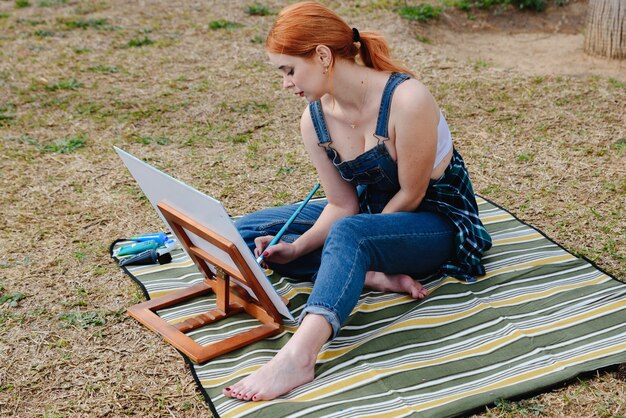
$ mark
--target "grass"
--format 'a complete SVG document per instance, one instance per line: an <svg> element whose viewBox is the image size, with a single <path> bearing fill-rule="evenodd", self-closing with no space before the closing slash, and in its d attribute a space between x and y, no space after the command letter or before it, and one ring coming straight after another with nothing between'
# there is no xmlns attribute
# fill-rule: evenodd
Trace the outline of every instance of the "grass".
<svg viewBox="0 0 626 418"><path fill-rule="evenodd" d="M7 125L8 125L15 120L16 116L14 114L0 113L0 126Z"/></svg>
<svg viewBox="0 0 626 418"><path fill-rule="evenodd" d="M35 36L44 37L50 37L54 36L54 32L47 30L36 30L34 33Z"/></svg>
<svg viewBox="0 0 626 418"><path fill-rule="evenodd" d="M142 37L144 38L134 38L130 40L127 42L127 46L131 48L138 48L146 46L152 45L155 43L153 40L146 36Z"/></svg>
<svg viewBox="0 0 626 418"><path fill-rule="evenodd" d="M0 305L6 304L8 306L14 308L18 307L18 303L23 299L26 298L24 294L20 292L18 292L8 295L0 296Z"/></svg>
<svg viewBox="0 0 626 418"><path fill-rule="evenodd" d="M1 11L2 45L0 64L0 205L0 299L0 347L11 356L0 356L0 416L210 416L210 410L177 352L124 313L126 308L145 299L139 289L108 259L108 245L116 238L163 228L158 216L112 150L115 144L191 185L219 197L230 213L239 214L295 200L308 192L318 179L302 146L297 125L305 103L281 90L279 78L268 63L262 44L273 17L249 12L248 2L183 2L151 1L149 10L138 3L115 0L86 2L32 1L23 9L10 2ZM626 135L620 103L626 102L626 78L524 74L499 68L488 60L448 60L438 54L436 34L427 49L412 31L412 21L398 18L397 7L420 3L360 0L347 6L349 22L362 30L396 31L392 51L420 74L445 112L457 146L468 165L476 190L541 230L574 253L584 255L615 276L626 281L626 219L624 215ZM535 397L518 401L502 401L477 413L477 417L570 416L625 416L624 383L611 372L599 372ZM53 37L32 36L35 30L55 32ZM273 14L289 2L271 3Z"/></svg>
<svg viewBox="0 0 626 418"><path fill-rule="evenodd" d="M167 145L169 143L169 139L167 137L159 136L155 137L147 135L140 135L136 137L136 142L140 144L146 145L151 144L163 145Z"/></svg>
<svg viewBox="0 0 626 418"><path fill-rule="evenodd" d="M244 26L242 24L224 19L218 19L209 22L209 28L213 30L226 29L236 29Z"/></svg>
<svg viewBox="0 0 626 418"><path fill-rule="evenodd" d="M478 71L487 68L493 65L488 61L480 58L473 61L473 63L474 69Z"/></svg>
<svg viewBox="0 0 626 418"><path fill-rule="evenodd" d="M82 87L83 87L83 83L73 78L67 79L56 82L49 83L45 85L45 89L50 91L65 90L77 90Z"/></svg>
<svg viewBox="0 0 626 418"><path fill-rule="evenodd" d="M261 36L257 35L252 38L251 37L251 42L255 44L262 44L265 42L265 38Z"/></svg>
<svg viewBox="0 0 626 418"><path fill-rule="evenodd" d="M41 8L52 7L59 6L67 4L67 0L40 0L37 2L37 6Z"/></svg>
<svg viewBox="0 0 626 418"><path fill-rule="evenodd" d="M62 139L51 144L45 145L41 147L41 151L45 153L70 154L86 146L86 138L83 136L75 136Z"/></svg>
<svg viewBox="0 0 626 418"><path fill-rule="evenodd" d="M96 312L69 312L71 313L66 313L59 316L59 320L63 321L65 324L65 326L76 326L85 329L96 326L103 326L106 322L105 318L100 313Z"/></svg>
<svg viewBox="0 0 626 418"><path fill-rule="evenodd" d="M417 34L419 35L416 35L416 40L417 40L422 43L427 44L431 44L433 43L432 39L429 38L425 36L421 35Z"/></svg>
<svg viewBox="0 0 626 418"><path fill-rule="evenodd" d="M612 87L618 89L626 89L626 83L618 80L612 77L610 77L609 76L608 81L611 86Z"/></svg>
<svg viewBox="0 0 626 418"><path fill-rule="evenodd" d="M533 416L543 416L545 411L545 406L532 400L516 402L501 399L496 401L494 407L488 410L498 416L522 416L526 417Z"/></svg>
<svg viewBox="0 0 626 418"><path fill-rule="evenodd" d="M86 54L92 52L92 49L83 47L79 47L77 48L73 48L73 51L77 54Z"/></svg>
<svg viewBox="0 0 626 418"><path fill-rule="evenodd" d="M253 4L246 7L246 13L253 16L267 16L273 14L273 13L270 8L264 5L260 4Z"/></svg>
<svg viewBox="0 0 626 418"><path fill-rule="evenodd" d="M489 9L493 8L497 6L504 6L510 4L510 0L453 0L452 5L462 11L469 12L475 9Z"/></svg>
<svg viewBox="0 0 626 418"><path fill-rule="evenodd" d="M422 3L416 6L412 6L408 5L402 6L398 9L398 14L402 17L406 19L421 22L427 22L434 19L438 19L443 11L443 7L437 7L432 5L428 3Z"/></svg>
<svg viewBox="0 0 626 418"><path fill-rule="evenodd" d="M120 68L116 66L99 65L94 67L90 67L89 70L97 73L104 74L111 74L118 73L122 70Z"/></svg>
<svg viewBox="0 0 626 418"><path fill-rule="evenodd" d="M488 9L498 8L502 9L510 5L521 10L529 10L537 12L541 12L545 10L549 3L553 3L557 6L563 6L567 4L569 0L554 0L553 2L549 0L444 0L444 4L451 5L463 11L468 12L477 9L490 10Z"/></svg>
<svg viewBox="0 0 626 418"><path fill-rule="evenodd" d="M81 19L61 20L66 27L70 29L84 29L82 30L91 29L103 30L111 28L108 24L108 19L104 18L99 18L97 19Z"/></svg>

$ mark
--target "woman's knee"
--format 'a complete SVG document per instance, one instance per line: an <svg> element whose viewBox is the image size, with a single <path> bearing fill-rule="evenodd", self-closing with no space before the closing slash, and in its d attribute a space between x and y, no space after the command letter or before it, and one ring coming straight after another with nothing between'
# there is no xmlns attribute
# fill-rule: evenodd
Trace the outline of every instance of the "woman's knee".
<svg viewBox="0 0 626 418"><path fill-rule="evenodd" d="M259 210L243 216L235 221L235 226L240 230L246 230L259 232L263 232L275 226L284 224L285 218L284 209L280 206L275 208L270 208Z"/></svg>
<svg viewBox="0 0 626 418"><path fill-rule="evenodd" d="M260 211L254 212L243 216L235 221L235 226L247 245L252 249L255 247L254 242L255 238L267 234L267 228L268 222L271 222L264 209Z"/></svg>

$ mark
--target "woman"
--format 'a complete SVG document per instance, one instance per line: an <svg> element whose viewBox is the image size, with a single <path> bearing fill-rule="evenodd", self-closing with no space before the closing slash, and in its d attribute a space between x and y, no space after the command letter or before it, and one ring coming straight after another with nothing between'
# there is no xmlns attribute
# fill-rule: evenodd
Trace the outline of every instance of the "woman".
<svg viewBox="0 0 626 418"><path fill-rule="evenodd" d="M416 279L438 272L466 280L485 273L479 259L491 245L490 238L480 221L472 187L461 157L453 148L447 124L434 99L425 86L413 78L411 73L391 60L385 39L373 32L360 33L324 6L310 1L287 6L279 15L267 38L266 47L270 60L283 76L283 87L310 102L302 115L300 126L304 144L326 193L327 203L309 203L277 245L267 248L267 244L294 211L295 207L270 208L244 217L236 225L257 257L263 251L265 259L274 270L291 277L315 275L314 287L301 316L299 329L272 360L249 376L223 390L224 395L244 400L271 400L313 379L317 355L325 343L336 336L342 324L356 304L364 286L381 291L405 292L414 298L424 298L427 292ZM357 54L363 64L356 63Z"/></svg>

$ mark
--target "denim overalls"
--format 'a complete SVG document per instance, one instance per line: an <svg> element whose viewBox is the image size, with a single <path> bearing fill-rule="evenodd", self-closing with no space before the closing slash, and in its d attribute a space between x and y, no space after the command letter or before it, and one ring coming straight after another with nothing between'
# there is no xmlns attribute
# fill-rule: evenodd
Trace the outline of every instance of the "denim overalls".
<svg viewBox="0 0 626 418"><path fill-rule="evenodd" d="M342 177L356 186L358 190L361 213L380 213L391 199L400 189L397 165L390 155L384 143L388 138L388 122L392 96L395 89L398 85L409 78L407 74L393 73L387 83L382 98L374 136L378 139L378 144L353 160L343 162L336 151L331 147L332 141L328 132L321 107L321 103L317 101L310 104L310 112L317 134L320 146L325 147L328 156L338 170Z"/></svg>
<svg viewBox="0 0 626 418"><path fill-rule="evenodd" d="M438 271L468 280L475 274L484 274L480 259L483 250L492 244L479 219L477 207L469 179L460 155L454 150L452 161L441 179L430 182L424 201L416 211L381 214L386 204L400 189L396 162L390 156L384 143L388 137L387 127L393 92L398 85L410 77L404 74L392 73L382 96L375 134L380 140L376 146L350 161L341 161L332 144L319 102L310 102L310 112L320 144L344 179L354 184L358 192L361 213L338 220L331 227L323 247L287 264L269 264L275 271L290 277L315 276L315 285L300 318L310 313L324 316L333 328L333 339L356 304L363 288L366 272L371 270L394 274L408 274L415 278L425 277ZM254 239L259 236L276 234L295 210L296 204L262 210L243 217L236 222L236 226L251 250L255 248ZM308 203L282 238L285 242L293 242L313 225L321 213L326 203L317 201ZM481 246L474 248L476 241Z"/></svg>

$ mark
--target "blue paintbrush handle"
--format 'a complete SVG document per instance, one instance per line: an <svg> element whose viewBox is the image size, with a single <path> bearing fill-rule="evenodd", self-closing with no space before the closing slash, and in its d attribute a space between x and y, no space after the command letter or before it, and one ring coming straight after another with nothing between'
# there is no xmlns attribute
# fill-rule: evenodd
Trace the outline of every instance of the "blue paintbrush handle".
<svg viewBox="0 0 626 418"><path fill-rule="evenodd" d="M263 254L266 249L276 244L281 238L287 229L293 222L302 210L310 200L321 185L318 182L314 187L303 202L297 208L292 215L285 224L279 231L276 235L270 242L261 254L256 260L259 265L262 262L264 258Z"/></svg>

